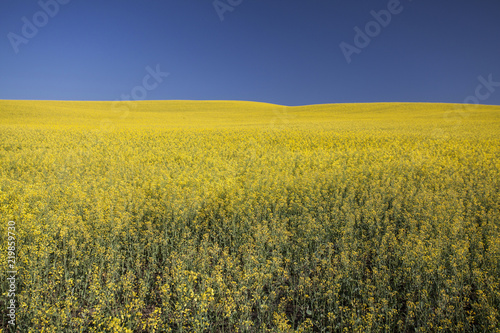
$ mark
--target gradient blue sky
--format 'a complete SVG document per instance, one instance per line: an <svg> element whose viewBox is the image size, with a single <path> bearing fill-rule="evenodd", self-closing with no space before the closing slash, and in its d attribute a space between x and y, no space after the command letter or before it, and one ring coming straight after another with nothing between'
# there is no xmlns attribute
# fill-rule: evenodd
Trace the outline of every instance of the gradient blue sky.
<svg viewBox="0 0 500 333"><path fill-rule="evenodd" d="M401 13L393 15L390 23L358 54L353 54L351 64L347 63L339 44L345 42L354 45L355 26L362 28L373 19L369 11L386 9L391 0L361 1L308 0L266 1L245 0L225 13L222 22L213 5L213 0L72 0L60 6L59 11L25 44L20 44L16 53L7 35L13 33L22 36L23 16L33 23L33 16L42 10L37 1L0 0L0 99L89 100L116 100L143 85L143 78L148 74L146 67L157 67L170 75L147 94L146 99L241 100L257 101L288 105L357 102L461 102L469 96L475 96L480 76L487 80L490 74L494 82L500 82L500 0L465 1L400 0ZM483 104L500 104L500 87L479 88Z"/></svg>

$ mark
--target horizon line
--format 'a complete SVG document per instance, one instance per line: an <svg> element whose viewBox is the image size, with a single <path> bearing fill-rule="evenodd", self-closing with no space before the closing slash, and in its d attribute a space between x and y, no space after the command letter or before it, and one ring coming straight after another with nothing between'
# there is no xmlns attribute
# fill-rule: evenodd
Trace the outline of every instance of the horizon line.
<svg viewBox="0 0 500 333"><path fill-rule="evenodd" d="M127 101L123 100L73 100L29 99L0 99L0 101L21 101L44 102L98 102L111 103L116 102L123 103L132 102L136 103L147 102L232 102L253 103L266 104L287 107L297 107L321 105L330 105L353 104L437 104L460 105L471 105L494 106L500 106L496 104L478 104L450 102L400 102L396 101L388 102L341 102L319 103L296 105L285 105L273 103L257 101L239 100L196 100L182 99L154 100L131 100Z"/></svg>

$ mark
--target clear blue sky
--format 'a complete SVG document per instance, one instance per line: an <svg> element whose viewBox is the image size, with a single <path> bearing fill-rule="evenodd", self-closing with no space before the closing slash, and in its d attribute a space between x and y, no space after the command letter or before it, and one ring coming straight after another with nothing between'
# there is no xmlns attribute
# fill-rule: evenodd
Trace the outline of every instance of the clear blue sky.
<svg viewBox="0 0 500 333"><path fill-rule="evenodd" d="M91 100L116 100L134 92L137 99L249 100L289 105L356 102L462 102L470 95L482 103L500 105L500 83L483 86L486 81L500 82L500 1L496 0L467 1L459 0L401 0L398 7L395 0L358 1L324 0L307 1L289 0L283 1L219 0L233 10L221 13L222 21L211 0L61 0L56 14L53 0L42 0L53 17L44 13L39 1L15 0L0 0L0 99ZM367 22L373 36L368 46L362 45L367 41L358 40L358 53L351 53L349 64L340 46L342 42L355 47L355 26L365 32ZM370 24L375 19L370 12L384 10L393 9L390 22ZM156 82L146 69L155 70L158 64L163 75ZM35 23L40 26L36 34L28 28Z"/></svg>

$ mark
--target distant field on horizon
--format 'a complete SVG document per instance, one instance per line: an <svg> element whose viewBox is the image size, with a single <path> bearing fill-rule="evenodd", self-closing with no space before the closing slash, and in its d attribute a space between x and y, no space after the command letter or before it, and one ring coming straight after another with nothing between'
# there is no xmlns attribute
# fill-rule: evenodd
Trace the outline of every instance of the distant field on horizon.
<svg viewBox="0 0 500 333"><path fill-rule="evenodd" d="M372 103L350 104L322 104L291 107L265 103L236 101L145 101L121 102L36 101L0 100L0 124L6 125L41 126L74 126L100 130L104 129L137 127L166 128L195 127L199 128L224 127L278 126L297 127L314 125L329 128L342 128L346 126L365 127L370 128L382 126L392 128L428 126L427 120L432 120L434 127L445 130L462 125L481 126L484 121L498 123L500 106L473 105L434 103Z"/></svg>
<svg viewBox="0 0 500 333"><path fill-rule="evenodd" d="M254 102L218 101L69 102L0 100L0 249L16 253L16 324L20 332L388 332L500 332L500 106L414 103L333 104L290 107ZM7 242L8 220L15 225L15 243ZM5 259L1 265L0 279L7 282L9 268ZM2 317L0 332L8 332L6 316ZM10 285L2 283L0 294L6 295ZM6 308L4 296L0 306Z"/></svg>

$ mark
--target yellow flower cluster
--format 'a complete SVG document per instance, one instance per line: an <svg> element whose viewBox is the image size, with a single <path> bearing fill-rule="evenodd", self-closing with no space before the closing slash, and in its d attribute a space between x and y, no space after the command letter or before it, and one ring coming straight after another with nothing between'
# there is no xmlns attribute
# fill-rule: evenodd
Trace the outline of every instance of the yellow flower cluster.
<svg viewBox="0 0 500 333"><path fill-rule="evenodd" d="M471 108L458 122L442 115L453 105L411 104L331 105L288 108L272 105L229 102L200 102L137 102L126 119L118 119L113 128L99 128L101 117L113 120L113 112L106 103L0 101L0 212L3 234L7 234L7 220L15 221L18 234L17 329L23 332L450 332L500 331L500 107ZM5 299L8 284L2 283L0 290ZM5 251L8 241L2 235L0 246ZM5 261L0 277L4 282L7 270ZM8 331L5 317L0 328Z"/></svg>

